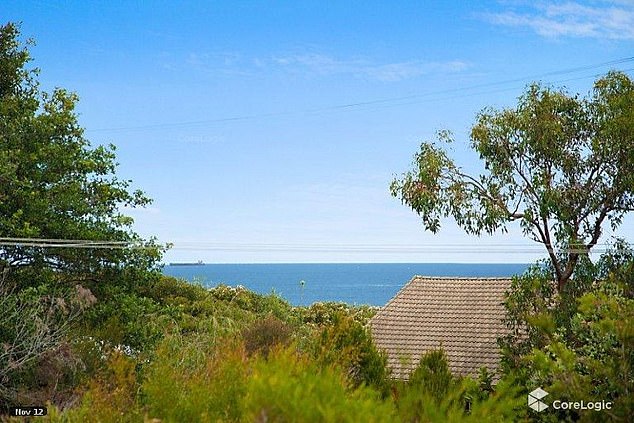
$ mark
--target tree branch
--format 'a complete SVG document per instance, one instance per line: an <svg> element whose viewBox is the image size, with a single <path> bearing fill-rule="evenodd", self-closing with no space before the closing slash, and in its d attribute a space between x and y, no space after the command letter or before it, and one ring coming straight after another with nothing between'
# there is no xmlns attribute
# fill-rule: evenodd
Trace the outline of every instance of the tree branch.
<svg viewBox="0 0 634 423"><path fill-rule="evenodd" d="M456 170L456 175L464 179L464 183L472 186L478 193L480 195L486 198L495 204L506 212L508 216L511 220L516 220L524 217L524 213L517 213L517 209L518 211L521 201L518 203L514 211L512 213L510 210L501 198L497 198L490 195L490 194L482 184L478 180L467 174L457 171Z"/></svg>

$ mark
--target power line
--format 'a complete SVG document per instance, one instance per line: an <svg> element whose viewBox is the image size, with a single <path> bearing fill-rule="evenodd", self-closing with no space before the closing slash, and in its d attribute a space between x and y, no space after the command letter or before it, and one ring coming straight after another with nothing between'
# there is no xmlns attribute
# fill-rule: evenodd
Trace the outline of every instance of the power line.
<svg viewBox="0 0 634 423"><path fill-rule="evenodd" d="M386 107L420 103L424 97L425 101L439 101L447 98L428 98L434 96L455 93L461 93L448 98L460 98L466 96L480 95L517 89L517 87L511 87L499 90L485 91L474 93L465 93L463 92L479 89L544 78L550 76L563 75L600 68L607 66L613 66L633 62L634 57L625 57L619 59L577 67L558 70L501 81L447 89L396 97L392 97L355 102L297 111L257 114L191 121L153 124L135 126L87 129L86 132L108 132L137 131L172 128L249 120L276 117L354 109L364 106L378 105L382 104ZM551 82L559 83L588 78L597 78L597 74L584 76ZM420 101L404 103L399 102L416 99ZM626 69L622 72L628 72L634 69Z"/></svg>
<svg viewBox="0 0 634 423"><path fill-rule="evenodd" d="M538 75L527 76L513 79L475 85L467 87L455 88L448 89L425 93L416 94L405 96L388 98L347 104L323 108L320 110L328 110L348 108L365 105L397 101L408 100L440 94L444 94L489 87L537 79L549 76L579 72L585 70L589 70L601 67L625 63L634 61L634 57L628 57L597 64L549 72ZM595 75L580 77L579 79L583 79L597 76ZM475 95L486 94L490 92L480 92ZM557 81L560 82L566 82L571 80ZM506 89L516 89L514 87ZM414 103L405 103L409 105Z"/></svg>
<svg viewBox="0 0 634 423"><path fill-rule="evenodd" d="M116 241L98 240L76 239L70 239L48 238L38 238L16 237L0 237L0 242L6 241L21 242L40 242L45 243L49 242L62 243L100 243L123 244L128 244L130 241Z"/></svg>
<svg viewBox="0 0 634 423"><path fill-rule="evenodd" d="M30 242L43 243L55 243L80 244L78 243L88 244L92 243L97 244L112 244L121 245L139 243L143 241L117 241L101 240L79 239L51 238L4 237L0 237L0 242L7 242L26 243ZM312 243L227 243L198 241L172 241L180 245L187 246L215 247L218 246L253 246L257 247L280 246L286 247L290 246L295 247L327 247L334 244ZM354 244L340 244L345 246L356 247L378 246L401 247L407 246L407 244L364 244L356 243ZM503 247L520 247L534 244L518 243L487 243L485 245ZM447 247L455 247L463 245L462 243L436 243L435 245ZM607 243L598 243L595 245L610 245ZM583 245L582 243L572 244L573 245Z"/></svg>
<svg viewBox="0 0 634 423"><path fill-rule="evenodd" d="M516 87L509 87L486 91L481 91L470 93L457 94L452 96L448 96L433 98L422 100L416 100L403 103L399 103L396 105L407 105L418 104L424 101L436 101L460 98L490 94L515 90L518 88ZM567 82L599 77L602 74L592 74L594 75L589 75L578 77L569 78L557 81L554 83L563 83ZM628 68L621 71L626 72L634 71L634 68Z"/></svg>
<svg viewBox="0 0 634 423"><path fill-rule="evenodd" d="M172 250L243 252L321 252L344 253L438 253L449 252L490 253L494 252L510 254L533 253L544 253L544 247L538 244L532 244L490 243L470 246L464 244L436 243L424 245L384 244L319 244L299 243L295 244L283 243L223 243L201 242L175 242L166 244ZM11 247L96 249L153 249L163 245L148 246L139 241L105 241L54 239L24 238L6 238L0 238L0 246ZM588 252L582 244L575 244L559 251L582 253ZM609 243L599 243L593 248L593 252L603 252L607 250Z"/></svg>
<svg viewBox="0 0 634 423"><path fill-rule="evenodd" d="M26 247L49 248L63 248L86 249L136 249L141 248L145 249L154 248L135 241L106 241L84 240L50 239L24 238L0 238L0 247Z"/></svg>

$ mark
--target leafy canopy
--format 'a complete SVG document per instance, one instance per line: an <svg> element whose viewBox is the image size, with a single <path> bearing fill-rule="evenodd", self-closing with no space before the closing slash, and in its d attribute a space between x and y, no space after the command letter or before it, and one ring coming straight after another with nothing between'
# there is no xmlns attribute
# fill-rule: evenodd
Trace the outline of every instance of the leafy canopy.
<svg viewBox="0 0 634 423"><path fill-rule="evenodd" d="M601 413L591 410L551 410L543 421L585 421L589 422L616 421L630 422L634 413L634 286L634 251L631 245L619 240L593 264L581 263L575 271L575 276L561 295L556 295L544 282L549 275L544 266L535 266L522 276L514 278L512 289L505 302L508 312L505 320L510 330L507 336L499 340L502 349L503 365L507 374L515 374L519 386L530 388L540 386L557 399L577 401L583 399L587 402L604 400L613 402L611 410Z"/></svg>
<svg viewBox="0 0 634 423"><path fill-rule="evenodd" d="M121 213L122 206L135 207L147 205L150 201L143 192L130 190L131 181L119 179L115 174L116 165L113 145L92 147L79 124L75 108L78 96L59 87L50 93L41 91L37 82L38 70L27 67L31 60L27 44L21 43L18 25L9 23L0 27L0 239L0 269L31 269L31 277L41 278L45 269L54 271L56 275L75 278L89 277L98 279L107 269L121 268L126 264L135 263L144 268L151 267L158 259L159 253L152 242L146 244L131 229L133 219ZM150 248L141 252L127 249L67 248L43 248L9 244L16 238L61 239L74 240L117 241L125 245L136 243Z"/></svg>
<svg viewBox="0 0 634 423"><path fill-rule="evenodd" d="M391 183L391 193L421 216L425 228L435 233L440 229L441 218L451 216L469 235L492 234L498 230L506 231L509 222L518 221L525 235L544 245L549 254L560 291L572 275L576 265L598 242L606 223L615 229L620 225L625 214L634 210L634 82L625 73L611 72L595 82L593 91L585 98L538 84L530 85L514 109L486 109L480 112L471 131L471 146L478 154L484 165L484 172L478 175L469 175L452 160L440 143L450 143L454 140L450 131L439 131L438 143L424 142L415 157L413 169Z"/></svg>

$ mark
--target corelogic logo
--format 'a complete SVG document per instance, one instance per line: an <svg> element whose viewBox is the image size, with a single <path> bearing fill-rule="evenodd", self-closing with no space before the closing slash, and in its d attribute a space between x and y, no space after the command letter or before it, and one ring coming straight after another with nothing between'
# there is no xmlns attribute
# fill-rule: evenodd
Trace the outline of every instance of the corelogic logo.
<svg viewBox="0 0 634 423"><path fill-rule="evenodd" d="M540 400L546 397L549 393L540 388L537 388L528 394L528 406L532 409L538 412L544 411L549 406Z"/></svg>

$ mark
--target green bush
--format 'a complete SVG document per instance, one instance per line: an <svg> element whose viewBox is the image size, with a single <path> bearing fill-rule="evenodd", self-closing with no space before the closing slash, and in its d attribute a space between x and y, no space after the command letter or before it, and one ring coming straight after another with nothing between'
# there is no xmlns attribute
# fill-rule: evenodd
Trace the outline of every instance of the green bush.
<svg viewBox="0 0 634 423"><path fill-rule="evenodd" d="M204 287L176 278L163 275L153 283L141 285L138 289L139 294L151 298L155 301L164 305L186 305L202 299L207 295L207 291Z"/></svg>
<svg viewBox="0 0 634 423"><path fill-rule="evenodd" d="M504 350L506 362L513 364L506 368L507 373L518 375L520 385L528 390L540 386L551 394L548 398L573 401L613 401L612 409L602 413L585 410L551 410L538 416L542 421L634 421L634 413L634 321L634 251L624 243L618 242L594 264L585 261L576 271L574 280L561 296L555 297L535 314L516 315L518 323L522 321L530 336L507 344ZM508 298L517 298L522 291L515 290ZM526 276L525 281L530 284L530 278ZM517 312L516 306L509 311Z"/></svg>
<svg viewBox="0 0 634 423"><path fill-rule="evenodd" d="M274 349L267 360L262 357L256 358L248 381L245 399L245 412L242 421L303 422L394 422L394 408L391 403L382 401L376 391L367 387L349 388L347 380L338 367L320 365L306 356L298 354L294 347L283 349Z"/></svg>
<svg viewBox="0 0 634 423"><path fill-rule="evenodd" d="M363 384L374 387L385 396L389 395L390 385L389 372L387 366L387 357L382 353L378 351L373 343L368 329L352 317L343 313L333 315L333 324L324 326L318 336L314 338L312 347L313 355L323 365L336 365L344 370L353 386L359 386Z"/></svg>
<svg viewBox="0 0 634 423"><path fill-rule="evenodd" d="M245 394L245 386L248 368L246 354L240 344L227 339L216 340L205 336L189 336L171 335L164 339L157 351L155 359L147 371L142 387L143 402L148 417L167 422L189 422L239 421L242 414L242 399Z"/></svg>
<svg viewBox="0 0 634 423"><path fill-rule="evenodd" d="M516 388L517 384L503 379L492 391L489 377L483 377L480 384L470 379L457 379L450 375L444 354L436 352L424 357L409 383L396 384L389 379L385 356L377 351L363 322L363 309L334 304L312 308L329 317L318 324L305 322L299 331L307 336L302 342L289 343L296 324L310 308L291 308L283 320L272 314L262 314L267 307L254 307L254 303L264 304L268 301L253 293L227 291L231 299L237 294L250 301L235 301L186 287L169 280L159 289L170 298L184 299L180 306L168 305L152 292L112 296L124 300L119 310L110 301L102 305L102 313L136 318L156 330L161 329L161 336L142 353L129 351L104 341L110 322L94 322L96 329L102 330L101 337L83 337L74 346L88 367L87 380L78 393L83 395L76 406L63 411L51 403L49 420L69 422L96 421L149 421L156 419L165 422L200 421L410 421L508 421L526 412L525 396ZM122 333L140 330L122 323ZM170 324L159 323L172 314L176 316ZM139 331L139 340L149 332ZM201 313L188 313L198 307Z"/></svg>
<svg viewBox="0 0 634 423"><path fill-rule="evenodd" d="M266 357L273 346L280 345L287 345L291 338L292 332L289 326L274 316L271 315L262 320L258 320L249 327L242 331L242 335L245 347L248 354L261 353Z"/></svg>
<svg viewBox="0 0 634 423"><path fill-rule="evenodd" d="M75 298L66 290L52 291L47 284L17 290L16 284L6 278L7 271L0 275L0 409L17 402L17 392L22 390L22 400L30 398L29 390L40 391L45 384L45 380L38 380L37 373L42 363L54 352L62 349L65 345L71 323L79 312L73 303ZM69 365L75 362L69 359ZM70 369L69 374L74 371Z"/></svg>
<svg viewBox="0 0 634 423"><path fill-rule="evenodd" d="M292 308L289 303L274 293L267 295L260 295L249 290L241 286L233 287L223 285L219 285L209 290L210 295L214 298L242 309L260 315L272 314L276 317L282 320L286 320L290 315Z"/></svg>
<svg viewBox="0 0 634 423"><path fill-rule="evenodd" d="M408 387L414 389L418 392L425 392L432 398L438 402L446 396L448 391L457 383L450 371L448 365L447 356L443 350L434 350L425 354L421 359L418 365L411 374L408 383Z"/></svg>
<svg viewBox="0 0 634 423"><path fill-rule="evenodd" d="M119 352L114 351L108 358L107 366L91 380L78 406L61 412L55 405L49 404L49 414L47 421L58 422L78 423L90 421L109 423L142 421L143 414L138 406L138 398L137 394L139 385L136 370L136 362L131 358Z"/></svg>
<svg viewBox="0 0 634 423"><path fill-rule="evenodd" d="M112 300L99 302L84 315L84 325L80 330L85 334L87 333L113 346L121 345L138 352L150 351L161 338L165 328L176 315L170 309L162 307L153 300L136 294L122 292L113 296Z"/></svg>
<svg viewBox="0 0 634 423"><path fill-rule="evenodd" d="M514 379L508 378L499 382L493 390L487 375L483 373L479 383L468 377L462 378L453 376L449 369L446 355L443 350L429 351L422 357L417 367L411 375L409 381L399 383L396 389L395 398L400 421L445 422L496 422L517 421L524 416L526 406L524 393Z"/></svg>
<svg viewBox="0 0 634 423"><path fill-rule="evenodd" d="M600 413L592 411L560 411L555 418L592 422L607 421L619 421L628 422L634 420L634 326L634 299L624 297L624 284L611 278L603 282L600 288L581 297L579 301L578 312L570 322L575 331L574 337L566 336L562 330L549 333L550 341L545 349L535 350L524 358L525 365L531 370L531 384L544 387L552 396L563 400L612 401L613 405L609 412Z"/></svg>
<svg viewBox="0 0 634 423"><path fill-rule="evenodd" d="M369 306L351 306L345 303L335 302L317 302L307 307L296 308L296 310L302 323L304 324L320 326L333 324L339 315L346 315L364 326L376 312L377 308Z"/></svg>

